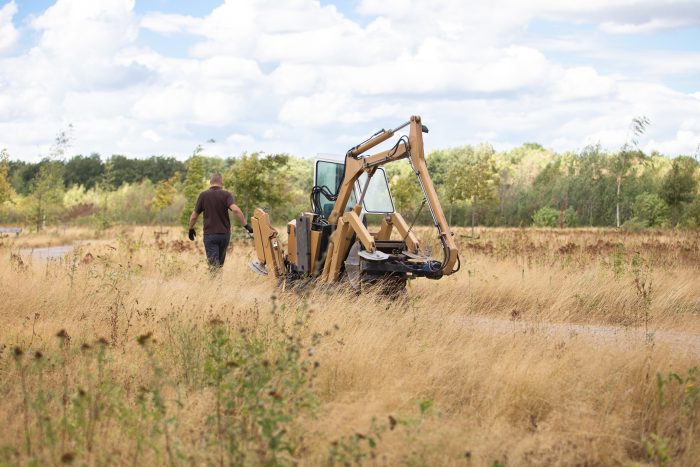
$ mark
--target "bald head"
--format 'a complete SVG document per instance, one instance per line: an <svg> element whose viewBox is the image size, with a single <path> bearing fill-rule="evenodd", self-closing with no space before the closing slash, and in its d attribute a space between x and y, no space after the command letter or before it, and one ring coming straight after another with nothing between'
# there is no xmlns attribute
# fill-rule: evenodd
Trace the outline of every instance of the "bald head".
<svg viewBox="0 0 700 467"><path fill-rule="evenodd" d="M217 172L212 174L210 180L210 185L222 186L223 184L223 178L221 174Z"/></svg>

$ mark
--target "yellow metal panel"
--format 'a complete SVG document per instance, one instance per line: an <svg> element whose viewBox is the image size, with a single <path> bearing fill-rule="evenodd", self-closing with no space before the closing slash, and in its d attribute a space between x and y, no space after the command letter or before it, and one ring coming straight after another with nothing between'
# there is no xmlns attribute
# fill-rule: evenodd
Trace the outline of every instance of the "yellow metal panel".
<svg viewBox="0 0 700 467"><path fill-rule="evenodd" d="M343 261L350 247L350 243L353 233L353 229L347 221L345 215L338 220L338 226L333 238L333 249L329 248L329 254L325 261L328 266L328 270L324 269L324 279L328 282L337 282L340 277L340 269ZM352 212L345 214L351 214Z"/></svg>
<svg viewBox="0 0 700 467"><path fill-rule="evenodd" d="M263 245L262 240L262 236L258 219L254 216L251 220L251 227L253 228L254 238L254 242L257 256L259 261L264 265L265 259Z"/></svg>
<svg viewBox="0 0 700 467"><path fill-rule="evenodd" d="M365 249L369 251L374 252L376 248L374 240L365 226L363 225L355 211L350 211L343 214L343 219L350 225Z"/></svg>
<svg viewBox="0 0 700 467"><path fill-rule="evenodd" d="M298 263L297 255L296 234L296 219L291 221L287 224L288 242L287 246L288 252L287 258L291 263L296 264Z"/></svg>
<svg viewBox="0 0 700 467"><path fill-rule="evenodd" d="M319 254L321 231L317 231L311 230L311 243L310 254L311 252L310 269L311 271L315 271L315 266L316 262L319 257Z"/></svg>
<svg viewBox="0 0 700 467"><path fill-rule="evenodd" d="M379 230L374 236L376 240L390 240L391 234L393 229L393 225L390 216L386 216L383 220L380 226Z"/></svg>
<svg viewBox="0 0 700 467"><path fill-rule="evenodd" d="M251 221L254 231L254 239L256 246L256 252L261 263L265 265L268 273L268 277L275 278L283 274L284 270L284 262L279 244L277 231L271 226L268 214L257 207L254 211L254 215Z"/></svg>

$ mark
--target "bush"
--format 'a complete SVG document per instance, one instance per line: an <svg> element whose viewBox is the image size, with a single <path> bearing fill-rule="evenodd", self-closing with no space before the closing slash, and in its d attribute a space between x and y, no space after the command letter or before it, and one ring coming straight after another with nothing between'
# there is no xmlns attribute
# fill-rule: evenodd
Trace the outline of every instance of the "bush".
<svg viewBox="0 0 700 467"><path fill-rule="evenodd" d="M538 210L533 216L533 222L534 226L539 227L559 227L559 211L553 208L549 207L543 207Z"/></svg>
<svg viewBox="0 0 700 467"><path fill-rule="evenodd" d="M700 228L700 196L696 196L694 200L686 206L683 216L681 220L681 224L685 227L696 228Z"/></svg>
<svg viewBox="0 0 700 467"><path fill-rule="evenodd" d="M662 227L667 226L670 222L670 208L662 198L656 194L650 193L644 193L637 196L633 205L633 211L635 222L646 227Z"/></svg>

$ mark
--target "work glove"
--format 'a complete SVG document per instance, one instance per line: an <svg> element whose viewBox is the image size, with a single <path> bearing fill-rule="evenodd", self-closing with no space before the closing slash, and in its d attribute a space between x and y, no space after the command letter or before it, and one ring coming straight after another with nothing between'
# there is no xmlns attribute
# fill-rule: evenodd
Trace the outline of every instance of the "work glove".
<svg viewBox="0 0 700 467"><path fill-rule="evenodd" d="M242 227L250 234L254 233L253 232L253 230L250 224L246 224Z"/></svg>
<svg viewBox="0 0 700 467"><path fill-rule="evenodd" d="M189 240L194 241L196 236L196 232L195 229L191 228L188 233Z"/></svg>

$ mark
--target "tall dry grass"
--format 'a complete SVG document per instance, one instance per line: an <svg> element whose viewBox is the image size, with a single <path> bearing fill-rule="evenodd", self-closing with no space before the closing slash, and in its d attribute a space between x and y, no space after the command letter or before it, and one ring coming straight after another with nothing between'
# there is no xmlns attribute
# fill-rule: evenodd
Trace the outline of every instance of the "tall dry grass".
<svg viewBox="0 0 700 467"><path fill-rule="evenodd" d="M461 272L438 281L413 281L404 300L390 301L374 295L355 296L340 288L282 292L246 268L253 246L245 241L235 241L222 274L211 278L206 269L200 244L180 240L174 232L156 241L150 228L125 228L97 241L86 240L62 260L45 262L17 254L20 246L37 245L38 239L4 240L0 273L2 291L0 355L0 462L10 464L71 462L93 464L243 464L492 465L693 465L700 456L697 421L700 414L700 248L697 234L670 232L627 234L615 231L483 230L478 240L456 231L462 253ZM429 232L419 231L427 245Z"/></svg>

